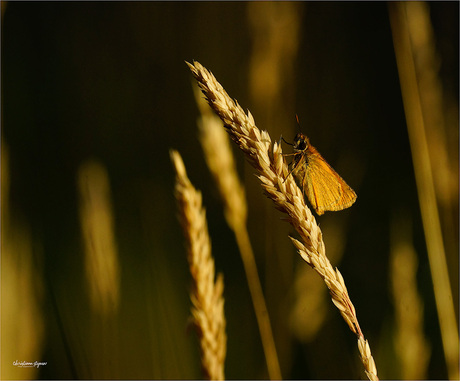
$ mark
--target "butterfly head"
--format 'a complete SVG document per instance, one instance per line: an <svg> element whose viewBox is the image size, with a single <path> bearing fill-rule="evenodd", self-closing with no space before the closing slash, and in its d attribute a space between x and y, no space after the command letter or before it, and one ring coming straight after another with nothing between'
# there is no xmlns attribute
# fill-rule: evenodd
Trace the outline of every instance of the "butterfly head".
<svg viewBox="0 0 460 381"><path fill-rule="evenodd" d="M308 149L310 144L308 137L307 137L303 134L299 132L300 133L297 133L294 139L293 147L295 151L304 151Z"/></svg>

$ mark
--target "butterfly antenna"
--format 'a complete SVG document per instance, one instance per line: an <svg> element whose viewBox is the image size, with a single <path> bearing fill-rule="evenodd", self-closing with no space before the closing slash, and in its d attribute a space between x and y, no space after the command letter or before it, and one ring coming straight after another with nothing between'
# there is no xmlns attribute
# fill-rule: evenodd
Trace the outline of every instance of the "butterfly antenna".
<svg viewBox="0 0 460 381"><path fill-rule="evenodd" d="M298 115L296 113L296 119L299 130L300 132L300 123Z"/></svg>

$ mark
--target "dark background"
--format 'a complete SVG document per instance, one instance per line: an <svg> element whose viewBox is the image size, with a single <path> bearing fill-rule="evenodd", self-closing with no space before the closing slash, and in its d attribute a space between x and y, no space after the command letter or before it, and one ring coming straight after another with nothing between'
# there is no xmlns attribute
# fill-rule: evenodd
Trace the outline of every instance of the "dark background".
<svg viewBox="0 0 460 381"><path fill-rule="evenodd" d="M217 270L224 272L228 345L226 375L228 379L268 378L263 353L241 262L232 232L226 225L219 197L203 158L196 127L198 112L193 93L192 77L184 61L196 60L212 71L228 93L253 114L258 128L267 130L275 141L281 135L291 141L296 131L295 113L299 115L301 127L318 149L356 191L359 197L353 208L318 218L328 248L327 226L341 225L343 258L331 263L342 271L364 333L371 347L381 378L398 378L391 338L394 322L389 263L391 221L395 215L404 215L411 222L411 239L418 256L418 286L424 305L424 332L432 348L427 378L447 378L436 311L388 13L387 2L296 2L299 17L298 44L291 71L279 95L278 112L251 93L249 68L255 44L245 2L2 2L2 148L8 147L10 213L25 222L32 236L34 260L41 273L44 292L40 303L45 330L38 361L49 362L36 375L46 379L103 378L88 348L90 342L86 327L93 319L84 284L83 251L78 213L77 172L82 162L93 157L105 165L109 175L121 274L121 300L115 329L117 348L103 346L101 354L117 364L107 378L140 379L200 378L198 343L194 331L188 331L190 279L173 191L174 175L168 152L173 147L182 154L191 181L203 193ZM249 207L248 225L273 324L283 374L283 378L364 378L354 337L327 296L327 315L317 334L307 342L298 338L289 328L293 278L298 268L304 266L286 236L295 234L264 197L252 169L235 148L236 163L247 188ZM458 2L438 2L429 4L440 63L439 72L447 100L458 106ZM458 202L452 211L456 241L446 252L458 311ZM455 139L453 161L458 161L458 143ZM281 233L273 238L272 229Z"/></svg>

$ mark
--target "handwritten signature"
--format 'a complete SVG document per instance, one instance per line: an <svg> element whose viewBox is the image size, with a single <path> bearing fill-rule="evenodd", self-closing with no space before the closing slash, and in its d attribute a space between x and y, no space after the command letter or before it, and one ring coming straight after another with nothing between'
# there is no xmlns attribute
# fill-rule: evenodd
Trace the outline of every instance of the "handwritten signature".
<svg viewBox="0 0 460 381"><path fill-rule="evenodd" d="M15 360L13 363L14 366L17 366L21 368L28 368L32 367L39 368L40 366L44 366L47 365L47 362L39 362L37 361L33 362L21 361Z"/></svg>

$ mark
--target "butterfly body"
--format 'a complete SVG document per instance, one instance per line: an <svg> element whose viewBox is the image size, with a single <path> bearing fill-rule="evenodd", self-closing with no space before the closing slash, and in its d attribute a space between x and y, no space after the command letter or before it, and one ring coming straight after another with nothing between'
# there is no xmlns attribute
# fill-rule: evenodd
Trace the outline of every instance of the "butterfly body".
<svg viewBox="0 0 460 381"><path fill-rule="evenodd" d="M309 139L303 133L298 133L294 139L293 147L294 149L292 167L291 172L318 215L322 215L326 211L336 211L345 209L349 207L356 201L357 195L353 190L326 161L316 149L310 143Z"/></svg>

